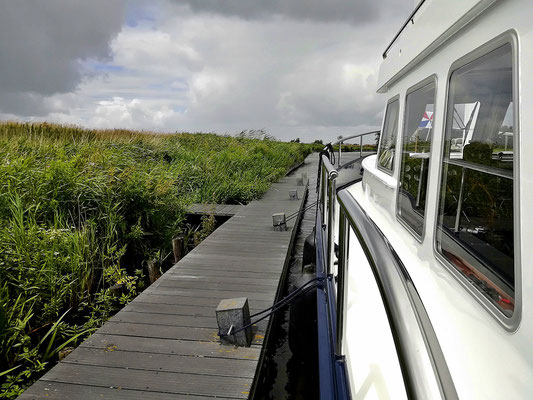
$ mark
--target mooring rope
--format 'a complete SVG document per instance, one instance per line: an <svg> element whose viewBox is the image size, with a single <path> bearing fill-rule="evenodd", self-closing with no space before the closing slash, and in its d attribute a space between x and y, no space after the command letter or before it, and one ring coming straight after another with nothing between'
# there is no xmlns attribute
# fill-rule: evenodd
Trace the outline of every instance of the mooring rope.
<svg viewBox="0 0 533 400"><path fill-rule="evenodd" d="M300 214L306 211L315 206L318 202L319 201L315 201L302 209L295 212L286 217L286 221L288 221L292 219L297 217Z"/></svg>
<svg viewBox="0 0 533 400"><path fill-rule="evenodd" d="M320 285L320 283L326 279L325 277L316 277L311 280L307 282L299 288L295 290L285 297L270 307L257 313L251 315L250 318L266 313L266 314L259 318L243 326L238 328L234 328L232 324L228 332L224 333L219 331L218 335L221 337L224 337L236 334L254 325L273 314L283 307L291 303L296 298L312 290ZM265 312L270 311L267 313Z"/></svg>

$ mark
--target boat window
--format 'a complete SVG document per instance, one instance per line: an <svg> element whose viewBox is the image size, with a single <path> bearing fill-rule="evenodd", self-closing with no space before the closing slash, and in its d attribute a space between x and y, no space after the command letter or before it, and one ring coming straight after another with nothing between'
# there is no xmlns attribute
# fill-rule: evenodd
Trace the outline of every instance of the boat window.
<svg viewBox="0 0 533 400"><path fill-rule="evenodd" d="M388 172L392 173L394 166L394 157L398 127L399 104L399 100L397 99L387 105L380 146L378 153L378 166L384 169L388 170Z"/></svg>
<svg viewBox="0 0 533 400"><path fill-rule="evenodd" d="M406 102L405 125L403 131L400 176L397 204L398 216L420 237L423 233L428 178L429 160L433 128L433 117L435 97L435 83L432 82L406 95Z"/></svg>
<svg viewBox="0 0 533 400"><path fill-rule="evenodd" d="M508 317L513 314L515 299L513 192L513 179L515 132L513 113L513 90L512 51L511 44L507 44L455 70L450 77L439 208L436 237L437 249L447 260Z"/></svg>

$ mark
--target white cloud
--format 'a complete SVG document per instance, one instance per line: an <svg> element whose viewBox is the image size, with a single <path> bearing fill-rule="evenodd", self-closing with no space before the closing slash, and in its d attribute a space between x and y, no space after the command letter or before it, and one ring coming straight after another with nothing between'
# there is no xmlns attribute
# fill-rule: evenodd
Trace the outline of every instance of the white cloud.
<svg viewBox="0 0 533 400"><path fill-rule="evenodd" d="M98 127L110 127L122 126L128 128L134 128L148 125L157 128L164 127L166 121L173 115L173 111L166 107L155 107L144 101L137 99L127 100L120 97L115 97L110 101L100 101L98 105L95 109L94 115L91 120L91 124Z"/></svg>

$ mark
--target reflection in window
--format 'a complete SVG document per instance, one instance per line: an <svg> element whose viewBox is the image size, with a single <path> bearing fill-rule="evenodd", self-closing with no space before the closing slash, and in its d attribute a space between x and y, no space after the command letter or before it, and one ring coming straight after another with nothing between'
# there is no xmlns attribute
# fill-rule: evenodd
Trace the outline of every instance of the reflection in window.
<svg viewBox="0 0 533 400"><path fill-rule="evenodd" d="M379 166L393 172L395 147L398 127L399 100L395 100L387 105L386 114L382 131L381 144L378 153L378 166Z"/></svg>
<svg viewBox="0 0 533 400"><path fill-rule="evenodd" d="M436 241L439 252L457 268L464 276L508 316L512 315L514 308L514 287L515 283L514 266L513 182L514 146L512 64L511 46L507 44L454 71L450 79L449 103L446 127L438 224Z"/></svg>
<svg viewBox="0 0 533 400"><path fill-rule="evenodd" d="M401 165L400 172L400 182L398 194L398 216L406 223L420 236L422 235L426 201L427 182L431 142L433 129L433 115L435 95L435 83L430 83L407 95L406 102L406 118L403 132Z"/></svg>

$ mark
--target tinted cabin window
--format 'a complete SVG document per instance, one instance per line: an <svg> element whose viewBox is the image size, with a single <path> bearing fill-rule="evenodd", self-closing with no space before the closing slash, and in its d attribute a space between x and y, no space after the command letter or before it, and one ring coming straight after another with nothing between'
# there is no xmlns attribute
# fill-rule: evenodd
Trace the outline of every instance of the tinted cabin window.
<svg viewBox="0 0 533 400"><path fill-rule="evenodd" d="M387 105L386 113L382 133L381 143L378 155L378 166L387 170L392 173L394 165L394 158L398 126L399 101L395 100Z"/></svg>
<svg viewBox="0 0 533 400"><path fill-rule="evenodd" d="M418 236L422 236L423 231L428 177L429 159L433 128L433 115L435 95L435 83L430 83L408 94L406 100L406 115L403 133L399 189L398 194L398 215Z"/></svg>
<svg viewBox="0 0 533 400"><path fill-rule="evenodd" d="M439 211L436 240L439 252L452 264L476 287L508 316L512 315L514 308L514 290L515 284L514 263L513 178L515 131L513 120L512 50L510 45L505 45L454 71L451 75L445 137Z"/></svg>

